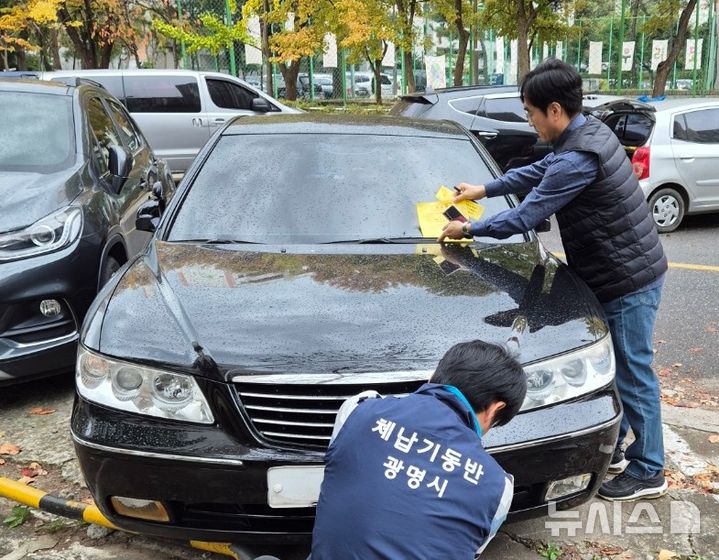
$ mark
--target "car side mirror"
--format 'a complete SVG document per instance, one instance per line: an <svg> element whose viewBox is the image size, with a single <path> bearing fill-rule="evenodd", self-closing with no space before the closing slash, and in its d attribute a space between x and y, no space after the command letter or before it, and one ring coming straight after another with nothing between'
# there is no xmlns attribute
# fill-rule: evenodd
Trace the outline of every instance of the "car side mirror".
<svg viewBox="0 0 719 560"><path fill-rule="evenodd" d="M119 193L130 174L133 164L133 160L132 156L124 147L117 145L111 145L109 148L109 158L108 165L110 174L112 178L112 187L115 193Z"/></svg>
<svg viewBox="0 0 719 560"><path fill-rule="evenodd" d="M161 213L160 208L160 201L152 198L141 205L137 212L135 226L138 231L155 232L159 223Z"/></svg>
<svg viewBox="0 0 719 560"><path fill-rule="evenodd" d="M257 97L252 100L251 109L256 112L260 112L264 113L269 112L272 110L271 104L265 98L261 97Z"/></svg>
<svg viewBox="0 0 719 560"><path fill-rule="evenodd" d="M546 218L536 226L535 231L538 233L545 233L551 231L551 222L550 218Z"/></svg>
<svg viewBox="0 0 719 560"><path fill-rule="evenodd" d="M153 185L151 193L152 193L153 198L157 200L159 209L160 216L164 212L166 205L166 197L164 187L161 181L156 181Z"/></svg>

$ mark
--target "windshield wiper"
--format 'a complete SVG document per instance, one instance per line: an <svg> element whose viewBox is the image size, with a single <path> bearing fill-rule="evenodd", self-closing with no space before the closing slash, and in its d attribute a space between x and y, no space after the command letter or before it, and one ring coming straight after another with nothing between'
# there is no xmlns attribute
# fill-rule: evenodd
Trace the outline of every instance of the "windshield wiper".
<svg viewBox="0 0 719 560"><path fill-rule="evenodd" d="M194 243L210 245L231 244L261 244L257 242L245 240L239 240L228 238L214 238L210 239L188 239L174 240L175 242L182 243Z"/></svg>
<svg viewBox="0 0 719 560"><path fill-rule="evenodd" d="M376 238L365 238L341 240L326 242L326 244L391 244L398 243L396 244L407 243L432 243L436 242L436 238L420 237L378 237Z"/></svg>

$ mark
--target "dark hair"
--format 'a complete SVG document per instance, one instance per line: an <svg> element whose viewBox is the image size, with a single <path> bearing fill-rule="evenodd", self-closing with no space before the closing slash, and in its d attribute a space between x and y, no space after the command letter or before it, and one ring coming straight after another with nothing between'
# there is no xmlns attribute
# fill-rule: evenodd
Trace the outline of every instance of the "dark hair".
<svg viewBox="0 0 719 560"><path fill-rule="evenodd" d="M571 118L582 110L582 79L574 67L557 59L550 58L541 63L533 70L526 74L521 84L520 95L523 102L526 100L546 114L548 106L553 102L557 102Z"/></svg>
<svg viewBox="0 0 719 560"><path fill-rule="evenodd" d="M527 386L526 376L520 364L502 346L478 340L456 344L450 348L442 358L430 380L431 383L453 385L464 394L475 412L481 412L495 401L504 401L507 406L498 412L494 422L498 425L503 425L509 422L518 412L526 396Z"/></svg>

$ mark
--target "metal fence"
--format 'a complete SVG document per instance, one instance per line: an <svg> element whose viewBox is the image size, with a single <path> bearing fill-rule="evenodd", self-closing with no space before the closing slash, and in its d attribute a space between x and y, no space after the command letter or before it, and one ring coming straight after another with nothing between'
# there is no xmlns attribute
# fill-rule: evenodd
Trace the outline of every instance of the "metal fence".
<svg viewBox="0 0 719 560"><path fill-rule="evenodd" d="M585 90L620 94L651 92L657 63L672 45L674 32L649 34L643 31L648 16L628 16L623 9L605 17L577 19L570 33L561 40L537 41L530 53L531 67L550 56L572 63L584 78ZM670 73L667 88L671 93L704 94L714 89L717 73L716 15L713 1L698 2L686 40ZM377 86L368 63L352 64L347 60L347 54L339 50L335 59L329 62L323 52L301 59L296 89L298 99L373 100ZM503 37L491 29L473 29L462 75L462 85L479 84L517 84L517 42ZM452 85L458 44L453 28L445 22L416 18L417 41L411 57L413 74L418 90L424 89L428 70L434 80L443 73L447 87ZM181 67L203 70L215 70L233 74L267 90L266 66L249 54L245 45L236 43L215 56L208 52L182 53ZM232 13L227 0L177 0L178 13L195 21L201 14L209 11L231 24L241 18L240 9ZM384 99L407 91L403 54L397 49L396 56L384 57L380 87ZM274 63L272 96L286 97L286 87L278 66ZM428 67L426 57L432 57Z"/></svg>

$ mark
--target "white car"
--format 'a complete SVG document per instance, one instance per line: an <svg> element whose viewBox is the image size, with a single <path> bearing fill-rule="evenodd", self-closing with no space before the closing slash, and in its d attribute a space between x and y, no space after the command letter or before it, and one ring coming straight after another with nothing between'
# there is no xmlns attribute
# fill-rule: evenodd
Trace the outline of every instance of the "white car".
<svg viewBox="0 0 719 560"><path fill-rule="evenodd" d="M632 159L633 166L659 232L666 233L673 231L679 226L685 215L709 212L719 212L719 98L684 98L645 103L625 99L604 105L594 111L614 131Z"/></svg>
<svg viewBox="0 0 719 560"><path fill-rule="evenodd" d="M356 72L352 73L348 72L346 80L348 89L356 96L363 97L370 97L374 96L375 88L375 81L373 72ZM395 96L394 84L391 78L388 74L383 73L380 75L381 93L383 98L389 98Z"/></svg>

